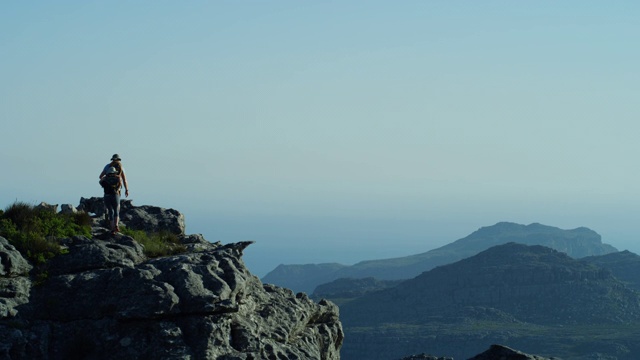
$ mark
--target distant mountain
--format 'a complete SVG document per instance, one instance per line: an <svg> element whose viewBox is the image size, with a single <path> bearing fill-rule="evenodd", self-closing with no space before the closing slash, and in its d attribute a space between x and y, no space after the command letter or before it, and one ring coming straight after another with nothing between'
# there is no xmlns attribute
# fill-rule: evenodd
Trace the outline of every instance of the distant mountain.
<svg viewBox="0 0 640 360"><path fill-rule="evenodd" d="M379 280L371 277L362 279L342 278L325 284L319 285L311 296L315 300L328 299L339 305L343 304L345 302L362 296L368 293L382 290L396 286L404 280Z"/></svg>
<svg viewBox="0 0 640 360"><path fill-rule="evenodd" d="M574 258L611 253L618 251L613 246L602 243L601 236L592 230L582 227L571 230L565 230L536 223L528 225L523 225L506 222L501 222L492 226L484 227L465 237L442 247L420 254L404 257L379 260L364 261L351 266L335 264L305 265L281 265L266 275L262 280L266 283L271 283L311 294L318 285L341 278L361 278L372 277L383 280L410 279L437 266L448 264L476 254L493 246L513 242L529 245L543 245L565 253Z"/></svg>
<svg viewBox="0 0 640 360"><path fill-rule="evenodd" d="M490 248L476 255L449 265L440 266L391 288L368 294L340 306L340 314L347 339L341 353L343 360L370 358L396 358L420 348L455 358L467 358L493 343L501 343L529 352L557 356L564 359L587 358L592 348L601 341L610 345L599 347L602 353L618 341L628 350L632 346L636 348L630 354L640 354L640 347L631 340L640 333L640 295L613 276L610 271L587 262L574 259L563 253L543 246L509 243Z"/></svg>
<svg viewBox="0 0 640 360"><path fill-rule="evenodd" d="M262 279L263 283L275 284L282 283L286 283L286 287L298 292L302 291L311 294L316 285L326 283L335 279L334 275L341 269L348 266L336 263L324 263L322 264L288 265L281 264L269 273Z"/></svg>
<svg viewBox="0 0 640 360"><path fill-rule="evenodd" d="M610 270L614 276L626 284L633 289L640 292L640 256L626 250L624 251L597 256L591 256L580 259L582 260Z"/></svg>
<svg viewBox="0 0 640 360"><path fill-rule="evenodd" d="M539 324L570 324L580 322L615 322L631 318L640 320L640 296L626 287L607 270L589 263L573 259L565 254L547 247L509 243L491 248L469 258L428 271L393 288L366 295L340 307L344 325L368 325L372 323L397 322L414 322L420 320L457 316L467 307L481 307L494 309L517 320ZM622 303L610 303L615 299Z"/></svg>

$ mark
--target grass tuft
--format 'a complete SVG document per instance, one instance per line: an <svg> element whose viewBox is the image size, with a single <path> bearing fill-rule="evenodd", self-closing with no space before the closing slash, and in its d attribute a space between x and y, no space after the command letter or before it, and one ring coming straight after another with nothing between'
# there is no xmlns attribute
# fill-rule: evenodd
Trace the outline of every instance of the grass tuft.
<svg viewBox="0 0 640 360"><path fill-rule="evenodd" d="M133 230L125 227L121 232L125 235L130 236L144 246L144 252L147 257L152 258L179 254L185 252L186 250L185 246L180 242L177 235L167 231L153 232L149 233L141 230Z"/></svg>

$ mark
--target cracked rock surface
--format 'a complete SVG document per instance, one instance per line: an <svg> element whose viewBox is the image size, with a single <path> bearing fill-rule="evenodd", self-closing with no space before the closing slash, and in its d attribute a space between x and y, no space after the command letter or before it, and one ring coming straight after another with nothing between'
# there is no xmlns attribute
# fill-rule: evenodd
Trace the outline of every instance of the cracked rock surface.
<svg viewBox="0 0 640 360"><path fill-rule="evenodd" d="M326 301L314 302L303 293L295 294L290 290L262 283L259 278L250 273L242 261L242 253L251 242L225 244L207 242L201 235L178 234L189 251L179 255L150 259L143 254L143 247L132 238L123 235L92 237L73 237L62 241L68 252L55 258L49 263L49 278L35 286L29 275L30 265L4 238L0 240L0 359L271 359L338 359L343 340L343 333L336 304ZM154 212L140 216L157 216L164 220L166 214Z"/></svg>

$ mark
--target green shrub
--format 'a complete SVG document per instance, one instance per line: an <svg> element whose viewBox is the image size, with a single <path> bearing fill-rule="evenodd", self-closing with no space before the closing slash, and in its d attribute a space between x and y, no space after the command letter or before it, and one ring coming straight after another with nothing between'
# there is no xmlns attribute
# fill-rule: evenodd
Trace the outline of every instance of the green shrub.
<svg viewBox="0 0 640 360"><path fill-rule="evenodd" d="M36 211L34 206L24 202L20 202L16 201L11 205L6 208L2 216L3 219L7 219L13 222L18 228L23 229L27 228L30 225L31 221L35 216Z"/></svg>
<svg viewBox="0 0 640 360"><path fill-rule="evenodd" d="M123 228L122 233L133 238L144 246L144 251L145 255L151 258L178 254L183 253L187 250L180 242L178 236L167 231L164 231L149 233L139 230L134 230L127 228Z"/></svg>
<svg viewBox="0 0 640 360"><path fill-rule="evenodd" d="M49 259L61 253L61 248L56 239L78 235L91 236L91 227L83 215L66 215L18 201L7 207L0 215L0 235L8 239L11 244L15 246L22 255L36 265L43 265Z"/></svg>

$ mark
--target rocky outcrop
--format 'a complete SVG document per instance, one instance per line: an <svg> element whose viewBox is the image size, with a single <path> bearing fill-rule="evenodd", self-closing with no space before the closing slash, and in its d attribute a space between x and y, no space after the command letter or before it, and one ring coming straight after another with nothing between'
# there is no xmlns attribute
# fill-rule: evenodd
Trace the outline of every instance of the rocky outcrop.
<svg viewBox="0 0 640 360"><path fill-rule="evenodd" d="M31 284L28 274L32 267L10 243L4 238L0 236L0 319L14 317L17 313L16 308L20 305L27 303L29 299Z"/></svg>
<svg viewBox="0 0 640 360"><path fill-rule="evenodd" d="M225 244L208 242L200 235L180 236L181 241L188 250L183 254L151 259L144 256L143 247L134 239L125 235L107 236L97 227L92 238L80 236L60 240L66 252L48 263L48 278L34 286L26 275L30 266L5 239L0 238L1 280L0 303L0 359L230 359L337 359L344 339L337 306L327 301L314 302L304 294L271 285L265 285L247 270L242 260L242 253L252 242ZM140 218L153 218L146 224L161 223L165 218L154 212L152 207L138 207ZM174 221L182 215L175 214Z"/></svg>
<svg viewBox="0 0 640 360"><path fill-rule="evenodd" d="M505 346L499 345L492 345L488 350L467 360L494 360L498 359L503 360L552 360L553 358L542 357L534 355L530 355L510 348Z"/></svg>
<svg viewBox="0 0 640 360"><path fill-rule="evenodd" d="M134 206L131 200L123 199L121 203L120 220L128 227L135 230L140 230L150 232L168 231L169 233L185 235L185 216L176 210L147 205L139 206ZM90 198L81 198L78 209L95 215L97 219L102 219L105 215L105 210L103 198L96 197Z"/></svg>
<svg viewBox="0 0 640 360"><path fill-rule="evenodd" d="M488 350L471 358L466 360L555 360L553 359L559 360L561 359L543 357L527 354L502 345L491 345ZM452 357L439 357L426 354L420 354L418 355L413 355L405 357L399 360L454 360Z"/></svg>
<svg viewBox="0 0 640 360"><path fill-rule="evenodd" d="M32 268L28 261L23 258L19 251L4 238L0 236L0 276L8 278L23 276L27 275Z"/></svg>
<svg viewBox="0 0 640 360"><path fill-rule="evenodd" d="M401 358L400 360L454 360L453 358L445 357L439 357L426 354L420 354L416 355L413 355Z"/></svg>

